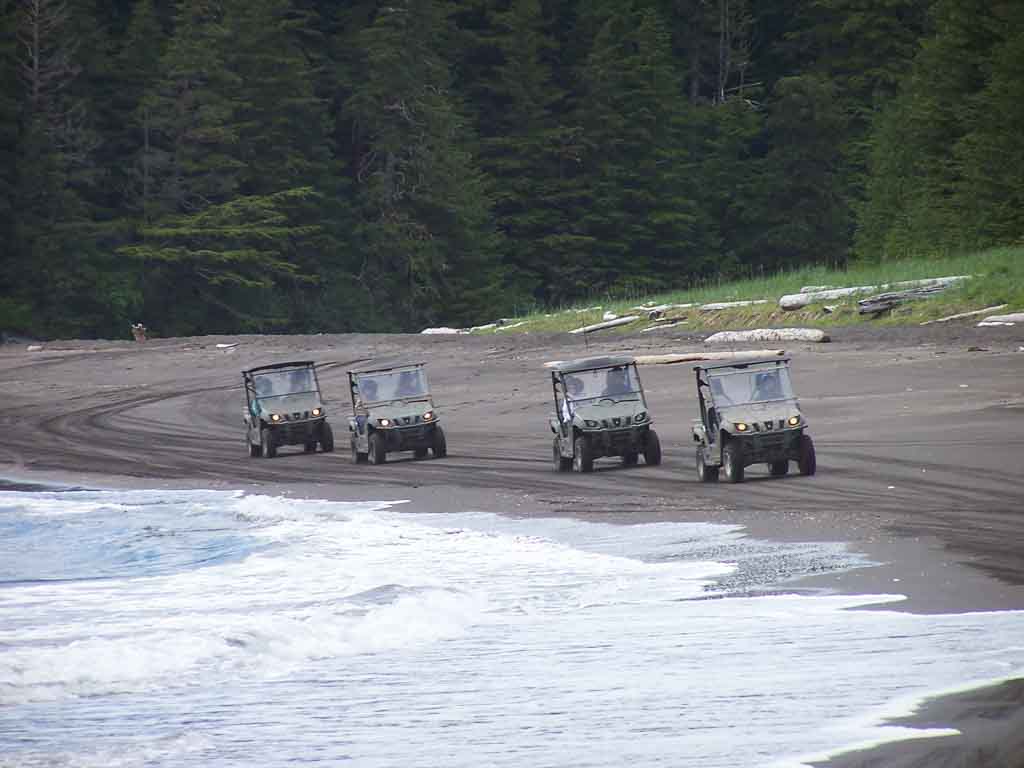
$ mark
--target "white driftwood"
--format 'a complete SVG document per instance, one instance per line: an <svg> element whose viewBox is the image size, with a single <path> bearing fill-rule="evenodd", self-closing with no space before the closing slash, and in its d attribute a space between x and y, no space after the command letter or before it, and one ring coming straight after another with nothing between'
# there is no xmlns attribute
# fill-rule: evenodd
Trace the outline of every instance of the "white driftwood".
<svg viewBox="0 0 1024 768"><path fill-rule="evenodd" d="M935 285L949 285L969 279L969 275L963 275L938 278L932 278L869 286L860 286L786 295L779 299L779 306L784 310L791 310L803 308L813 303L838 299L860 294L877 292L895 288L902 289Z"/></svg>
<svg viewBox="0 0 1024 768"><path fill-rule="evenodd" d="M655 321L656 324L644 328L639 332L644 333L655 330L672 328L677 326L686 324L688 321L684 319L675 321L661 322ZM668 319L662 318L660 320L666 320Z"/></svg>
<svg viewBox="0 0 1024 768"><path fill-rule="evenodd" d="M923 322L919 324L923 326L932 324L943 323L958 319L984 314L1006 308L1007 304L1003 304L995 306L956 314Z"/></svg>
<svg viewBox="0 0 1024 768"><path fill-rule="evenodd" d="M824 285L819 286L804 286L800 288L800 293L807 293L820 292L835 289L837 286Z"/></svg>
<svg viewBox="0 0 1024 768"><path fill-rule="evenodd" d="M501 325L497 327L496 331L504 331L510 329L519 327L526 324L525 320L517 322L506 325Z"/></svg>
<svg viewBox="0 0 1024 768"><path fill-rule="evenodd" d="M438 327L434 328L427 328L421 331L421 334L426 335L442 335L463 334L468 332L466 330L447 327Z"/></svg>
<svg viewBox="0 0 1024 768"><path fill-rule="evenodd" d="M987 323L1024 323L1024 313L1011 313L1013 314L997 315L987 316L982 322Z"/></svg>
<svg viewBox="0 0 1024 768"><path fill-rule="evenodd" d="M629 316L618 318L611 320L578 328L568 332L573 334L577 334L581 333L586 334L594 332L624 325L631 323L640 318L636 315L629 315Z"/></svg>
<svg viewBox="0 0 1024 768"><path fill-rule="evenodd" d="M786 341L821 343L830 341L830 337L823 331L818 329L802 328L784 328L782 329L758 329L742 331L725 331L714 334L705 340L705 344L738 343L765 341L773 342Z"/></svg>
<svg viewBox="0 0 1024 768"><path fill-rule="evenodd" d="M726 302L715 302L699 305L698 310L702 312L716 311L726 309L750 306L754 305L767 304L769 300L766 299L762 300L750 300Z"/></svg>
<svg viewBox="0 0 1024 768"><path fill-rule="evenodd" d="M785 354L785 350L779 349L768 349L732 352L698 352L636 356L635 361L641 365L652 365L675 364L693 362L744 359L760 359L781 356Z"/></svg>

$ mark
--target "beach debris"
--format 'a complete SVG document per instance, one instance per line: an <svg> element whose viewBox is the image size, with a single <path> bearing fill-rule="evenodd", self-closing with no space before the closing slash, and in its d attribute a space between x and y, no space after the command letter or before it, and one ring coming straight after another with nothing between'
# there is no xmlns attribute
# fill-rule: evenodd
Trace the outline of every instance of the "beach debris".
<svg viewBox="0 0 1024 768"><path fill-rule="evenodd" d="M922 322L920 325L924 326L932 324L943 323L958 319L984 314L1004 309L1008 305L1003 304L973 311L959 313L952 315Z"/></svg>
<svg viewBox="0 0 1024 768"><path fill-rule="evenodd" d="M827 314L832 314L838 307L838 305L823 305L822 310Z"/></svg>
<svg viewBox="0 0 1024 768"><path fill-rule="evenodd" d="M427 328L421 331L421 335L450 335L467 333L466 330L447 327L438 327L434 328Z"/></svg>
<svg viewBox="0 0 1024 768"><path fill-rule="evenodd" d="M133 323L131 326L131 332L133 337L136 342L145 342L147 339L147 327L142 323Z"/></svg>
<svg viewBox="0 0 1024 768"><path fill-rule="evenodd" d="M700 305L697 311L706 312L765 304L770 302L766 299L748 300L724 302L714 302Z"/></svg>
<svg viewBox="0 0 1024 768"><path fill-rule="evenodd" d="M41 351L44 347L41 345L28 345L26 351L31 352Z"/></svg>
<svg viewBox="0 0 1024 768"><path fill-rule="evenodd" d="M572 334L587 334L598 331L629 324L639 319L639 315L629 315L624 317L619 317L615 319L585 326L569 331Z"/></svg>
<svg viewBox="0 0 1024 768"><path fill-rule="evenodd" d="M659 329L667 329L682 325L688 322L686 319L672 321L667 318L660 318L655 320L655 324L642 329L641 328L641 333L645 333L651 331Z"/></svg>
<svg viewBox="0 0 1024 768"><path fill-rule="evenodd" d="M602 320L607 321L618 319L620 317L616 313L606 310L602 316Z"/></svg>
<svg viewBox="0 0 1024 768"><path fill-rule="evenodd" d="M635 360L638 365L661 365L694 362L753 359L761 359L781 356L785 354L785 349L764 349L756 350L729 352L690 352L635 356Z"/></svg>
<svg viewBox="0 0 1024 768"><path fill-rule="evenodd" d="M1007 326L1011 326L1017 323L1024 323L1024 313L1010 313L1012 314L994 315L986 317L982 321L978 323L978 327L995 326L1000 325Z"/></svg>
<svg viewBox="0 0 1024 768"><path fill-rule="evenodd" d="M505 325L498 325L497 330L499 331L503 331L522 326L526 324L525 320Z"/></svg>
<svg viewBox="0 0 1024 768"><path fill-rule="evenodd" d="M971 278L970 274L945 277L906 281L887 284L832 289L785 295L778 300L780 308L788 311L802 308L814 303L844 298L860 294L866 294L893 289L903 289L920 287L932 285L952 285Z"/></svg>
<svg viewBox="0 0 1024 768"><path fill-rule="evenodd" d="M214 346L219 349L232 349L238 346L238 342L234 342L232 343L218 343Z"/></svg>
<svg viewBox="0 0 1024 768"><path fill-rule="evenodd" d="M826 285L820 285L816 286L804 286L800 288L799 293L813 293L825 291L832 290L836 288L836 286Z"/></svg>
<svg viewBox="0 0 1024 768"><path fill-rule="evenodd" d="M986 352L990 350L984 347L976 346L969 346L967 349L968 352Z"/></svg>
<svg viewBox="0 0 1024 768"><path fill-rule="evenodd" d="M829 342L830 338L825 332L819 329L805 328L783 328L781 329L758 329L742 331L725 331L716 333L706 339L704 344L735 343L741 343L761 341L775 342L780 341L787 341L821 343Z"/></svg>
<svg viewBox="0 0 1024 768"><path fill-rule="evenodd" d="M904 303L933 297L946 290L950 286L947 284L935 284L906 289L901 291L881 293L858 301L858 314L870 314L877 315L891 310L897 306Z"/></svg>

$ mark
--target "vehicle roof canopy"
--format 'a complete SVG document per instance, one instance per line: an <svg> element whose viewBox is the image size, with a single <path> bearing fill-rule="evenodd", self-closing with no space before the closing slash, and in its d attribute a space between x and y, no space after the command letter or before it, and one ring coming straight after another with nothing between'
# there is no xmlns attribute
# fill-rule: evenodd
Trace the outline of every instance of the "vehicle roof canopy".
<svg viewBox="0 0 1024 768"><path fill-rule="evenodd" d="M248 375L263 373L285 369L294 368L304 368L315 367L315 361L292 361L261 366L243 371L243 374Z"/></svg>
<svg viewBox="0 0 1024 768"><path fill-rule="evenodd" d="M359 375L375 373L384 373L412 368L424 367L426 363L420 362L401 362L403 363L385 364L371 364L367 366L351 369L347 372L351 375Z"/></svg>
<svg viewBox="0 0 1024 768"><path fill-rule="evenodd" d="M694 366L694 370L699 371L716 371L720 370L733 369L738 371L747 369L752 367L755 368L774 365L776 366L781 365L788 367L790 358L785 357L756 360L738 361L734 362L709 365L698 365Z"/></svg>
<svg viewBox="0 0 1024 768"><path fill-rule="evenodd" d="M551 366L552 372L567 373L616 367L634 364L636 359L632 356L620 355L622 356L607 356L584 358L566 361L559 361Z"/></svg>

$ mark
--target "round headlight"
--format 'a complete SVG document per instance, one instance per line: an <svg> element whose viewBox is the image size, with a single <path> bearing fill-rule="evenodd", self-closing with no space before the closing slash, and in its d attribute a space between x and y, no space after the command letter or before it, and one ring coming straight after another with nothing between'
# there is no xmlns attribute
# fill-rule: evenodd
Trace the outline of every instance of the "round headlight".
<svg viewBox="0 0 1024 768"><path fill-rule="evenodd" d="M646 412L639 412L635 417L635 421L637 422L641 422L647 420L647 416Z"/></svg>
<svg viewBox="0 0 1024 768"><path fill-rule="evenodd" d="M385 427L389 426L390 424L391 423L389 419L385 418L380 418L379 421L380 426Z"/></svg>
<svg viewBox="0 0 1024 768"><path fill-rule="evenodd" d="M428 411L424 413L423 418L425 421L429 421L433 419L434 415L432 411Z"/></svg>
<svg viewBox="0 0 1024 768"><path fill-rule="evenodd" d="M322 413L322 409L318 407L313 409L312 410L311 412L314 417L319 417Z"/></svg>
<svg viewBox="0 0 1024 768"><path fill-rule="evenodd" d="M793 416L788 419L788 424L791 426L796 426L800 424L800 416Z"/></svg>
<svg viewBox="0 0 1024 768"><path fill-rule="evenodd" d="M600 425L597 421L588 419L584 421L586 427L591 428L596 428Z"/></svg>
<svg viewBox="0 0 1024 768"><path fill-rule="evenodd" d="M747 423L738 422L734 424L736 431L743 432L747 431L748 427Z"/></svg>
<svg viewBox="0 0 1024 768"><path fill-rule="evenodd" d="M281 420L281 415L277 414L271 414L270 418L271 418L272 421L277 422Z"/></svg>

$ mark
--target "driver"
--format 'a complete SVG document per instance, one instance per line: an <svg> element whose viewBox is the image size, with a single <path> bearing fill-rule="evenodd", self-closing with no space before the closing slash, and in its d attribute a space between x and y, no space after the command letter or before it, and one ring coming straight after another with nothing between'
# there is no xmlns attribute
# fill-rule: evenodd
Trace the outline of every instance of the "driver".
<svg viewBox="0 0 1024 768"><path fill-rule="evenodd" d="M609 370L606 375L605 387L602 394L606 396L613 396L627 394L630 392L628 377L625 367L619 366Z"/></svg>
<svg viewBox="0 0 1024 768"><path fill-rule="evenodd" d="M396 392L399 397L414 396L420 394L420 385L418 371L405 371L400 374Z"/></svg>
<svg viewBox="0 0 1024 768"><path fill-rule="evenodd" d="M573 410L572 401L578 398L583 390L583 383L577 376L567 375L564 378L564 395L562 403L562 415L564 421L572 421L573 415Z"/></svg>
<svg viewBox="0 0 1024 768"><path fill-rule="evenodd" d="M780 399L782 395L778 374L774 372L765 372L757 374L755 378L754 400L767 400Z"/></svg>

